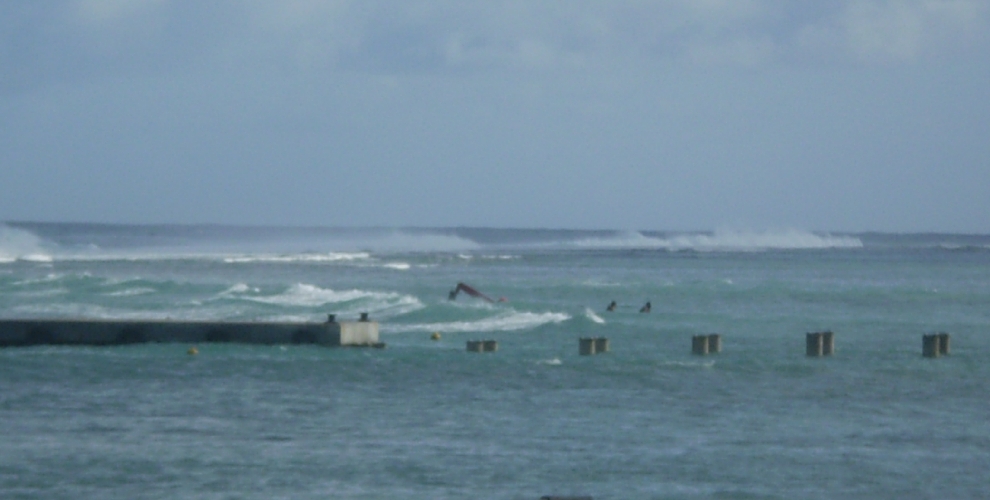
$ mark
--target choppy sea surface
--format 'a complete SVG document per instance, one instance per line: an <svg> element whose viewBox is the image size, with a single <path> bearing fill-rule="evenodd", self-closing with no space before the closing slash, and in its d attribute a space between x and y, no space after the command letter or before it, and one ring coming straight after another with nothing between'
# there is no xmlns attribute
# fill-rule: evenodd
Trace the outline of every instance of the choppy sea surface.
<svg viewBox="0 0 990 500"><path fill-rule="evenodd" d="M823 234L796 230L689 233L539 230L132 226L8 222L0 226L0 318L109 318L322 321L329 312L346 319L367 311L380 325L387 350L224 344L199 344L199 356L187 356L188 344L148 344L107 347L36 346L0 349L0 498L149 498L536 499L543 495L590 495L596 499L709 498L987 498L990 489L990 235ZM835 331L836 354L827 358L805 358L805 332ZM921 358L921 335L937 330L952 334L952 354L939 359ZM690 355L691 335L721 333L723 352L705 357ZM579 357L578 337L609 337L611 353ZM460 281L504 302L491 303L462 294L452 302L446 295ZM497 339L496 353L467 353L465 341ZM637 312L649 300L651 313Z"/></svg>

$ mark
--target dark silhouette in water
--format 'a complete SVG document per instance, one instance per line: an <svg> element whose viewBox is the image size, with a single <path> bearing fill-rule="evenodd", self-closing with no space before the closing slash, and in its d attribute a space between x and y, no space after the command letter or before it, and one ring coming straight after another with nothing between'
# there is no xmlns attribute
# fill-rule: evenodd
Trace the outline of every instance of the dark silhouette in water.
<svg viewBox="0 0 990 500"><path fill-rule="evenodd" d="M462 282L459 282L456 287L449 292L448 296L448 300L455 300L458 294L462 291L471 296L481 298L491 303L492 303L497 301L480 292L474 288ZM500 297L497 302L507 302L507 299Z"/></svg>
<svg viewBox="0 0 990 500"><path fill-rule="evenodd" d="M641 313L647 313L651 312L651 304L649 301L638 311Z"/></svg>
<svg viewBox="0 0 990 500"><path fill-rule="evenodd" d="M611 312L615 311L617 304L613 299L606 309L606 311Z"/></svg>

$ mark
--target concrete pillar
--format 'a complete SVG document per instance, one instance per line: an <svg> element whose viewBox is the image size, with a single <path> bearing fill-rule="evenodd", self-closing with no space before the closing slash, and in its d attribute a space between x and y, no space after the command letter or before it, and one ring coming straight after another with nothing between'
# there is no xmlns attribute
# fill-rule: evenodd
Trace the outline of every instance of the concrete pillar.
<svg viewBox="0 0 990 500"><path fill-rule="evenodd" d="M707 355L709 351L709 335L693 335L692 338L692 354L697 355Z"/></svg>
<svg viewBox="0 0 990 500"><path fill-rule="evenodd" d="M596 343L594 338L579 338L579 355L592 355L596 354Z"/></svg>
<svg viewBox="0 0 990 500"><path fill-rule="evenodd" d="M595 353L602 353L609 352L610 348L609 339L604 337L594 338L595 349Z"/></svg>
<svg viewBox="0 0 990 500"><path fill-rule="evenodd" d="M950 355L950 334L942 332L938 334L938 339L939 355Z"/></svg>
<svg viewBox="0 0 990 500"><path fill-rule="evenodd" d="M834 333L830 331L825 331L827 332L822 332L822 355L827 356L833 355L834 351Z"/></svg>
<svg viewBox="0 0 990 500"><path fill-rule="evenodd" d="M721 334L708 334L708 353L721 353Z"/></svg>
<svg viewBox="0 0 990 500"><path fill-rule="evenodd" d="M823 355L823 335L819 332L806 333L806 355L810 357L819 357Z"/></svg>
<svg viewBox="0 0 990 500"><path fill-rule="evenodd" d="M922 344L922 353L924 357L931 358L936 358L940 356L939 339L938 334L924 334Z"/></svg>
<svg viewBox="0 0 990 500"><path fill-rule="evenodd" d="M466 344L466 350L469 352L483 352L484 344L483 346L483 341L469 340Z"/></svg>
<svg viewBox="0 0 990 500"><path fill-rule="evenodd" d="M493 340L484 340L482 343L484 352L494 352L498 350L498 345L497 341Z"/></svg>

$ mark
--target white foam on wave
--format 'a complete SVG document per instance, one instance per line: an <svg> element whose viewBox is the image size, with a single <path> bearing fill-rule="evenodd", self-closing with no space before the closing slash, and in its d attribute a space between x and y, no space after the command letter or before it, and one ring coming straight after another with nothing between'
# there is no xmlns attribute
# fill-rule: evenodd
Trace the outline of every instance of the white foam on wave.
<svg viewBox="0 0 990 500"><path fill-rule="evenodd" d="M605 320L599 316L590 308L586 307L585 312L585 316L590 320L598 324L605 324Z"/></svg>
<svg viewBox="0 0 990 500"><path fill-rule="evenodd" d="M370 259L371 255L366 252L332 252L328 253L308 253L275 255L271 254L253 255L239 255L222 257L223 262L228 263L312 263L361 261Z"/></svg>
<svg viewBox="0 0 990 500"><path fill-rule="evenodd" d="M266 296L251 296L246 298L253 301L270 304L288 306L320 306L328 304L347 302L374 296L374 292L368 292L359 290L337 291L308 284L297 283L293 285L283 293Z"/></svg>
<svg viewBox="0 0 990 500"><path fill-rule="evenodd" d="M494 316L472 321L461 321L407 325L391 325L383 330L394 332L412 331L473 332L515 331L535 328L550 323L559 323L571 319L570 315L562 313L547 312L543 313L521 312L510 310Z"/></svg>
<svg viewBox="0 0 990 500"><path fill-rule="evenodd" d="M23 292L16 294L22 298L37 298L50 297L68 294L69 290L63 287L57 287L55 288Z"/></svg>
<svg viewBox="0 0 990 500"><path fill-rule="evenodd" d="M334 306L333 312L344 315L356 315L360 312L366 312L378 317L389 317L408 313L425 307L416 297L393 292L377 292L354 289L339 291L303 283L294 284L283 292L270 295L256 295L261 292L256 288L251 288L244 284L240 283L221 293L220 297L233 297L254 302L287 307L324 307L330 305Z"/></svg>
<svg viewBox="0 0 990 500"><path fill-rule="evenodd" d="M402 262L393 262L391 263L385 263L382 267L390 269L399 270L408 270L412 267L410 264Z"/></svg>
<svg viewBox="0 0 990 500"><path fill-rule="evenodd" d="M117 291L104 294L105 296L116 297L125 297L141 295L152 293L156 293L155 289L143 287L136 287Z"/></svg>
<svg viewBox="0 0 990 500"><path fill-rule="evenodd" d="M691 233L662 237L646 236L638 232L619 233L610 238L590 238L576 241L574 245L584 248L619 249L655 249L711 251L750 251L800 249L863 248L863 243L859 238L848 236L834 236L830 234L819 234L793 229L786 230L754 231L720 230L710 234Z"/></svg>
<svg viewBox="0 0 990 500"><path fill-rule="evenodd" d="M45 249L41 239L37 235L25 230L0 224L0 263L12 263L18 261L23 261L39 263L47 263L52 262L52 256Z"/></svg>
<svg viewBox="0 0 990 500"><path fill-rule="evenodd" d="M11 284L17 286L21 286L38 284L43 283L48 283L60 280L63 278L63 275L55 273L50 273L45 276L40 278L31 278L23 280L16 281Z"/></svg>
<svg viewBox="0 0 990 500"><path fill-rule="evenodd" d="M252 292L256 293L260 292L260 289L251 287L245 283L238 283L233 285L219 294L220 296L224 297L238 294L242 294Z"/></svg>
<svg viewBox="0 0 990 500"><path fill-rule="evenodd" d="M554 366L558 366L562 364L562 361L558 358L551 358L553 359L541 360L536 363L538 364Z"/></svg>

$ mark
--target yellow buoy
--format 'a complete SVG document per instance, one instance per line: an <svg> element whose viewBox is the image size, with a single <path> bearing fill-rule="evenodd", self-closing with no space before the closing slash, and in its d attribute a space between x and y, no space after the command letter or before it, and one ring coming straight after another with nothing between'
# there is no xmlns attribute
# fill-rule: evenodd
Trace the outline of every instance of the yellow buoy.
<svg viewBox="0 0 990 500"><path fill-rule="evenodd" d="M435 341L440 340L441 338L441 334L438 332L433 332L430 338Z"/></svg>
<svg viewBox="0 0 990 500"><path fill-rule="evenodd" d="M196 355L198 354L198 350L195 346L188 348L187 353L189 355Z"/></svg>

